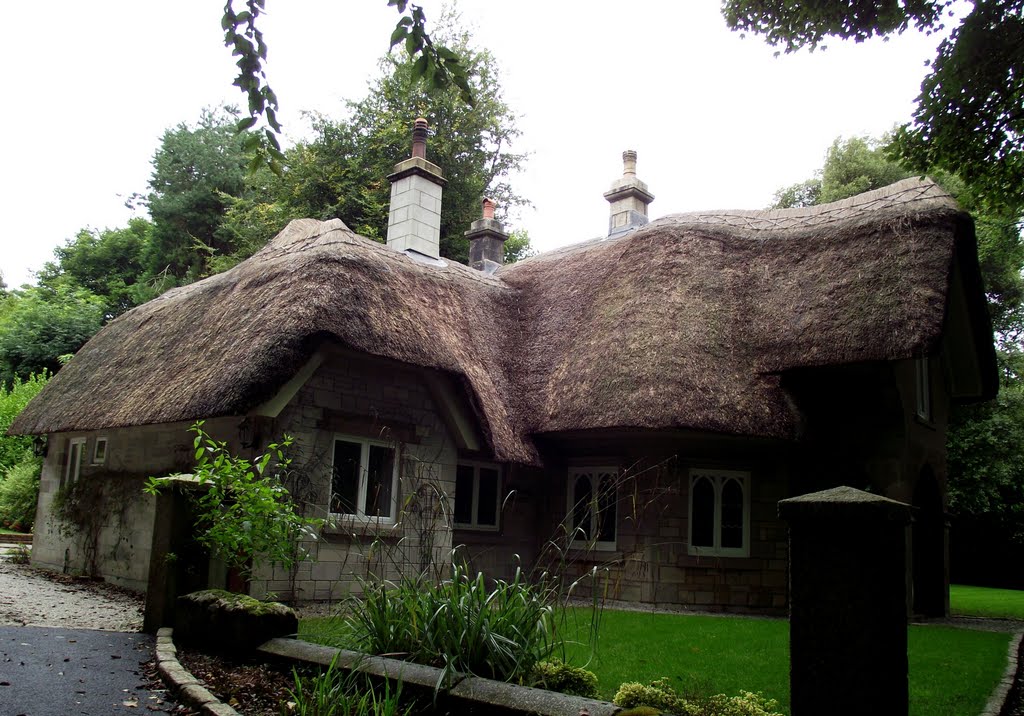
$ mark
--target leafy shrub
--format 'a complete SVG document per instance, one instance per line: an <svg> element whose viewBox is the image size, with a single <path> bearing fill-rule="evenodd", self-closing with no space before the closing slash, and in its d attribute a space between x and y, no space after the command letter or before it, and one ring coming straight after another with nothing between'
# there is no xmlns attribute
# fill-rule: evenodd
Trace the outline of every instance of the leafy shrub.
<svg viewBox="0 0 1024 716"><path fill-rule="evenodd" d="M396 585L388 583L365 584L363 596L353 604L351 619L358 648L369 653L401 656L415 662L444 668L446 678L454 672L465 672L492 679L519 681L527 679L537 663L548 657L557 646L552 607L545 597L544 590L528 583L518 568L512 581L497 580L493 588L488 588L481 573L472 579L463 567L453 565L451 578L440 583L408 578Z"/></svg>
<svg viewBox="0 0 1024 716"><path fill-rule="evenodd" d="M624 708L651 707L681 716L783 716L775 710L778 706L777 701L764 698L761 694L743 691L739 696L728 696L721 694L708 697L696 696L683 696L677 693L666 679L660 679L647 686L634 681L622 684L613 699L616 704Z"/></svg>
<svg viewBox="0 0 1024 716"><path fill-rule="evenodd" d="M321 521L300 516L282 480L291 462L285 454L292 441L287 435L281 443L268 445L266 453L249 461L231 454L226 442L216 441L203 430L204 421L198 421L189 428L194 433L195 479L207 488L190 494L196 509L196 540L214 555L246 576L263 564L276 563L288 569L302 555L297 554L296 546L300 537L315 540ZM156 494L168 484L155 477L149 479L144 489L149 494Z"/></svg>
<svg viewBox="0 0 1024 716"><path fill-rule="evenodd" d="M30 452L24 454L20 461L3 471L0 481L0 526L10 529L28 532L32 530L35 517L40 481L41 459L34 456Z"/></svg>
<svg viewBox="0 0 1024 716"><path fill-rule="evenodd" d="M336 657L324 672L312 678L303 678L293 669L295 688L288 690L290 700L281 704L282 716L404 716L411 711L411 706L401 707L401 682L393 693L389 681L385 680L383 686L377 686L369 682L365 676L353 671L347 672L337 665Z"/></svg>
<svg viewBox="0 0 1024 716"><path fill-rule="evenodd" d="M544 661L536 664L533 670L531 680L534 686L553 691L590 698L598 696L598 680L594 673L586 669L570 665L560 661Z"/></svg>
<svg viewBox="0 0 1024 716"><path fill-rule="evenodd" d="M648 685L644 685L638 682L626 682L621 685L613 698L614 703L624 708L632 708L642 706L646 706L669 712L680 713L685 701L682 697L678 695L665 679L660 679Z"/></svg>
<svg viewBox="0 0 1024 716"><path fill-rule="evenodd" d="M9 390L0 384L0 473L21 461L26 451L30 451L32 447L32 436L9 436L5 433L15 418L33 397L41 391L48 381L48 374L42 373L30 376L25 382L15 376Z"/></svg>
<svg viewBox="0 0 1024 716"><path fill-rule="evenodd" d="M31 559L31 551L27 545L16 545L10 552L9 559L12 563L20 565L26 565L30 563Z"/></svg>

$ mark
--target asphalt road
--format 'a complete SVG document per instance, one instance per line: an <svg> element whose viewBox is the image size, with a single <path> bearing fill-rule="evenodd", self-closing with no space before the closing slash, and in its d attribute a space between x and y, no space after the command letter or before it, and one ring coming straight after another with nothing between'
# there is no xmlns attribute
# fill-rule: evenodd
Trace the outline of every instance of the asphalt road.
<svg viewBox="0 0 1024 716"><path fill-rule="evenodd" d="M149 692L142 665L153 657L154 638L147 634L61 628L0 626L0 716L104 716L108 714L131 714L170 713L172 705L163 701L163 692Z"/></svg>

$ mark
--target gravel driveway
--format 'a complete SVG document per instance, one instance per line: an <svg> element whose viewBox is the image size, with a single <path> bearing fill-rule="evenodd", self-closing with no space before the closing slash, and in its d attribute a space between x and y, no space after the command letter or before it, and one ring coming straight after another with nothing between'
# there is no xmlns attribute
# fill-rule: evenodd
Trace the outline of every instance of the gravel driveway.
<svg viewBox="0 0 1024 716"><path fill-rule="evenodd" d="M0 626L46 626L76 629L92 629L127 632L141 631L144 599L141 595L105 584L42 571L23 565L12 564L7 554L0 554Z"/></svg>

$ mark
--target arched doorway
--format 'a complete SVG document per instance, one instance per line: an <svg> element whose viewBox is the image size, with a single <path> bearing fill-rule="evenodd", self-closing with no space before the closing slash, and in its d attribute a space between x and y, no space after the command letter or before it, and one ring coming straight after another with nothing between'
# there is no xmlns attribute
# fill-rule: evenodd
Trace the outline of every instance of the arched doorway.
<svg viewBox="0 0 1024 716"><path fill-rule="evenodd" d="M912 558L913 610L915 614L931 617L946 616L948 600L946 528L942 497L938 482L930 466L924 466L914 488L913 504L916 509L912 529Z"/></svg>

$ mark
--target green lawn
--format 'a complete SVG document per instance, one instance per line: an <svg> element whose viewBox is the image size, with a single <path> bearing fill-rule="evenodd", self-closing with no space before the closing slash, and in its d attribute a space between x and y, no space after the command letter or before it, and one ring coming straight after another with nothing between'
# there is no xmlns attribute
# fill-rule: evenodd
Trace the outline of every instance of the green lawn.
<svg viewBox="0 0 1024 716"><path fill-rule="evenodd" d="M23 532L19 532L14 530L10 530L5 528L0 527L0 534L24 534Z"/></svg>
<svg viewBox="0 0 1024 716"><path fill-rule="evenodd" d="M1024 591L978 587L962 585L950 585L950 605L952 614L1000 618L1008 618L1024 620Z"/></svg>
<svg viewBox="0 0 1024 716"><path fill-rule="evenodd" d="M741 690L758 691L779 702L781 711L788 714L789 700L788 673L788 621L778 620L662 614L605 610L601 621L599 645L592 659L588 645L570 644L567 655L574 664L586 664L597 676L603 697L610 698L624 681L648 682L666 676L681 692L690 689L705 693L738 694ZM1004 670L1010 635L945 627L911 626L908 637L908 653L910 676L911 716L942 716L979 714ZM299 637L326 643L345 644L345 631L332 620L314 619L301 621ZM585 619L580 615L579 633L586 633Z"/></svg>
<svg viewBox="0 0 1024 716"><path fill-rule="evenodd" d="M788 621L607 611L602 619L599 646L589 668L597 674L603 696L610 697L624 680L646 682L666 676L681 690L692 688L707 693L738 694L740 690L757 691L778 701L783 712L788 713ZM908 637L908 652L912 716L939 716L979 713L1005 669L1009 635L952 628L911 626ZM587 660L589 649L580 644L569 654L576 663Z"/></svg>

